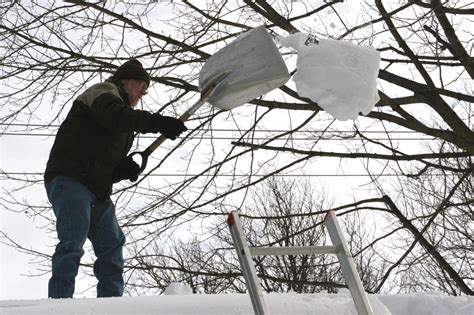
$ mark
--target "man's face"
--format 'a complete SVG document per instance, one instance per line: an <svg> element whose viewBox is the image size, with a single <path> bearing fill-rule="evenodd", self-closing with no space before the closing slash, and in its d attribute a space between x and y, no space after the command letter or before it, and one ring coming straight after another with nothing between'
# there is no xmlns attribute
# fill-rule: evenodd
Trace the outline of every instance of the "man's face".
<svg viewBox="0 0 474 315"><path fill-rule="evenodd" d="M142 97L147 94L147 85L145 81L141 80L130 79L128 80L122 80L123 87L125 91L126 91L129 97L129 103L132 108L135 108Z"/></svg>

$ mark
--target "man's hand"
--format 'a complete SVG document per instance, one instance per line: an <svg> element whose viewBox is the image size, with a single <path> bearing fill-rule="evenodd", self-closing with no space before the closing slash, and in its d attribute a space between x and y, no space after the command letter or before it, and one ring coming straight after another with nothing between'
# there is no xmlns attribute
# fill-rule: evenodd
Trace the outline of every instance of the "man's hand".
<svg viewBox="0 0 474 315"><path fill-rule="evenodd" d="M154 133L159 132L169 139L174 140L183 132L187 130L187 129L183 122L176 118L168 116L163 116L155 112L152 117L152 128Z"/></svg>
<svg viewBox="0 0 474 315"><path fill-rule="evenodd" d="M130 157L125 157L127 158L122 159L120 163L116 168L114 171L114 183L119 181L122 180L127 179L131 181L131 182L135 182L138 179L140 166Z"/></svg>

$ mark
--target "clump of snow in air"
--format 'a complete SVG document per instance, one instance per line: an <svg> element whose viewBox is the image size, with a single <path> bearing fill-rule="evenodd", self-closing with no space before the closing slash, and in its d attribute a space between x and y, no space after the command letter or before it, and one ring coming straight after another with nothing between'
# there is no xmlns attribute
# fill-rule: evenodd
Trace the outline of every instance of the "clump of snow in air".
<svg viewBox="0 0 474 315"><path fill-rule="evenodd" d="M174 282L172 283L170 283L163 293L166 295L189 295L193 294L191 287L185 284Z"/></svg>
<svg viewBox="0 0 474 315"><path fill-rule="evenodd" d="M368 114L379 100L376 81L379 71L380 53L370 46L358 46L349 42L335 40L323 39L317 45L305 46L307 35L302 33L297 33L280 39L281 45L293 48L298 51L297 62L297 71L293 78L299 95L310 99L316 102L327 112L339 120L357 119L359 113Z"/></svg>
<svg viewBox="0 0 474 315"><path fill-rule="evenodd" d="M308 37L308 35L304 33L300 32L298 32L285 37L279 37L278 39L279 41L283 46L290 47L298 51L304 48L305 47L305 43Z"/></svg>

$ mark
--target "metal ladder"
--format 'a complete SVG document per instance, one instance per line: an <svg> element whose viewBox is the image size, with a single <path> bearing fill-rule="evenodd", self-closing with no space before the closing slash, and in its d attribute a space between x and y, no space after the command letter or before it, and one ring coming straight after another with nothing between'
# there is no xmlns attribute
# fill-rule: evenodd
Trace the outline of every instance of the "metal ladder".
<svg viewBox="0 0 474 315"><path fill-rule="evenodd" d="M343 237L335 211L329 210L326 214L324 221L331 239L333 246L282 247L249 247L245 238L238 212L234 211L229 214L227 221L238 256L242 271L251 300L254 311L256 315L266 315L270 314L264 300L262 290L257 277L256 270L251 257L253 256L282 255L298 255L305 254L309 255L320 254L336 254L340 263L342 271L350 291L358 313L360 315L374 315L373 311L356 269L352 256Z"/></svg>

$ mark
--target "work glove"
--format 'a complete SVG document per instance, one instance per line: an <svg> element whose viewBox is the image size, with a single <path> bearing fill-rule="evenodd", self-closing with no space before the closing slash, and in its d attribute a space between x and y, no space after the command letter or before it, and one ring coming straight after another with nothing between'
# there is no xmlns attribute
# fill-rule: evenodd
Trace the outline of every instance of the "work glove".
<svg viewBox="0 0 474 315"><path fill-rule="evenodd" d="M121 161L114 171L114 183L115 183L121 180L127 179L133 182L137 181L139 175L139 171L140 167L130 156L121 160Z"/></svg>
<svg viewBox="0 0 474 315"><path fill-rule="evenodd" d="M183 132L187 130L187 129L183 122L176 118L168 116L163 116L157 113L152 115L151 127L153 133L159 132L169 139L174 140Z"/></svg>

